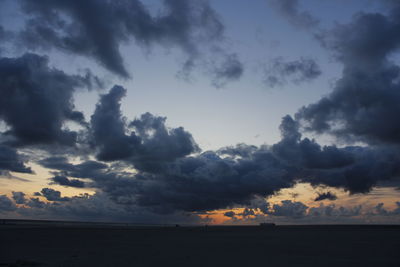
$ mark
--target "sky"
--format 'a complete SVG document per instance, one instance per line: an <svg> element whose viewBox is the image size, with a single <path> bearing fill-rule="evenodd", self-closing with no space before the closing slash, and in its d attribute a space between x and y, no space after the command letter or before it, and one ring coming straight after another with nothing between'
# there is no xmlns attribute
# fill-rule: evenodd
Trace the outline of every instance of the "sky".
<svg viewBox="0 0 400 267"><path fill-rule="evenodd" d="M224 0L89 0L84 2L76 0L0 0L0 217L7 218L172 224L257 224L264 221L285 224L373 223L396 224L400 223L400 120L400 74L398 51L400 44L400 4L394 0L256 0L252 1Z"/></svg>

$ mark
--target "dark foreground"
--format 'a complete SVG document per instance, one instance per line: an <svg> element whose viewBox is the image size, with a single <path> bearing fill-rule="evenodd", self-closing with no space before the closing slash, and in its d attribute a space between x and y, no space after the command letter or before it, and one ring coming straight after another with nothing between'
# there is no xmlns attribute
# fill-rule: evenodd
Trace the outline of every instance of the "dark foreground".
<svg viewBox="0 0 400 267"><path fill-rule="evenodd" d="M63 225L52 226L48 225L0 225L0 266L171 266L328 266L396 266L400 266L400 227L396 226L279 226L271 228L251 227L154 227L98 226L83 225L79 226Z"/></svg>

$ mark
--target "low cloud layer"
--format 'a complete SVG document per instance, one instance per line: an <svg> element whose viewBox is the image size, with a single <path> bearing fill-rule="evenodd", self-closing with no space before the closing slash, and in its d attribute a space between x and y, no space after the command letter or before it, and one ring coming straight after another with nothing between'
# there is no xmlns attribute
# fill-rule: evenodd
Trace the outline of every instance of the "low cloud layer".
<svg viewBox="0 0 400 267"><path fill-rule="evenodd" d="M396 202L395 208L385 209L383 202L372 208L360 205L344 207L339 205L332 204L328 205L321 204L315 207L309 206L302 202L289 200L284 200L279 203L271 205L266 201L267 209L260 209L256 207L248 208L244 208L242 212L237 212L230 211L223 214L229 219L224 224L236 224L251 223L251 224L267 222L273 222L281 224L293 223L306 224L346 223L350 224L371 223L397 223L400 217L400 203Z"/></svg>
<svg viewBox="0 0 400 267"><path fill-rule="evenodd" d="M42 159L36 162L52 171L51 183L80 188L87 186L100 191L120 208L129 210L133 207L146 210L155 216L200 212L244 206L250 207L247 211L235 216L254 216L252 209L255 199L268 197L285 188L290 188L299 182L341 188L353 194L369 192L374 186L398 176L400 163L399 150L392 148L383 148L321 146L313 140L301 137L301 123L289 116L284 116L280 127L282 139L274 145L257 147L243 144L214 151L201 152L190 134L182 128L170 128L165 125L166 118L146 113L132 120L125 118L120 109L120 102L127 92L122 86L114 86L108 93L101 96L88 126L88 131L83 133L86 145L97 160L84 160L80 163L71 163L68 157L53 156ZM272 216L282 216L296 218L303 217L307 209L303 204L287 201L270 209L266 206L257 208ZM45 187L38 196L52 202L74 202L74 198L63 197L59 191ZM36 198L26 201L26 206L36 209L54 208Z"/></svg>
<svg viewBox="0 0 400 267"><path fill-rule="evenodd" d="M97 188L106 193L117 203L146 207L153 212L167 214L177 212L200 212L246 205L250 205L255 198L270 196L284 188L289 188L298 182L306 182L315 185L324 185L344 189L354 194L368 192L375 186L398 175L399 157L397 151L385 150L380 151L361 147L352 147L338 148L334 146L322 147L314 141L300 136L299 123L289 116L284 117L281 124L282 140L271 147L259 147L243 145L189 155L197 151L191 150L181 154L175 154L175 146L165 149L165 145L174 144L175 137L170 135L164 127L158 127L163 120L151 117L151 123L142 117L132 121L133 131L127 135L126 120L122 120L119 108L120 95L114 99L116 92L124 93L123 88L114 86L108 94L102 96L94 114L100 114L118 115L104 121L113 123L107 129L120 129L114 134L108 136L107 142L98 144L101 150L105 148L103 144L123 142L122 147L126 149L126 153L104 159L97 154L98 159L113 162L118 160L123 162L121 166L103 164L99 162L89 161L78 164L70 164L66 158L48 158L41 161L42 166L52 169L56 173L61 173L67 177L91 179L91 187ZM158 129L162 129L162 136L166 141L158 142ZM161 155L164 150L172 154L166 158ZM128 167L134 167L135 173L124 171ZM156 158L151 151L160 151ZM152 130L152 135L145 134L148 129Z"/></svg>
<svg viewBox="0 0 400 267"><path fill-rule="evenodd" d="M117 203L106 194L100 192L93 195L84 194L60 200L61 196L58 191L46 188L41 191L45 192L46 196L24 199L24 203L18 203L5 196L0 196L0 213L6 217L10 214L17 215L22 218L63 219L86 221L105 221L145 223L166 224L182 223L195 224L205 224L210 223L209 218L199 216L193 213L175 212L167 214L154 212L145 207L132 204ZM224 224L258 223L268 221L273 221L277 223L300 223L304 224L317 223L363 223L368 222L383 223L396 223L400 217L400 202L395 203L395 207L387 209L382 202L371 208L361 205L345 207L333 204L327 205L321 204L315 207L308 206L304 203L297 201L285 200L272 205L264 200L258 199L259 208L254 202L248 207L234 211L225 212L224 216L228 219ZM48 198L45 202L39 199L43 197ZM22 192L14 192L18 195Z"/></svg>
<svg viewBox="0 0 400 267"><path fill-rule="evenodd" d="M79 221L120 222L135 223L158 224L166 224L185 223L192 224L209 223L208 218L202 218L195 214L179 213L174 213L166 215L154 213L145 208L139 206L119 204L112 200L105 193L97 193L93 195L85 194L68 198L68 201L61 201L57 198L58 194L56 192L56 198L45 202L39 199L41 196L35 198L31 198L26 201L25 205L17 205L6 196L0 196L0 213L4 216L11 213L16 214L21 218L50 219L72 220Z"/></svg>

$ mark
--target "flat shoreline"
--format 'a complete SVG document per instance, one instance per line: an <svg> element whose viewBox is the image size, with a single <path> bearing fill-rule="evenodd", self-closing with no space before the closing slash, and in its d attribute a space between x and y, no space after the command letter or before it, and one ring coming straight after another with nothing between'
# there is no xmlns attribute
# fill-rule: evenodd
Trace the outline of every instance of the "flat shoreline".
<svg viewBox="0 0 400 267"><path fill-rule="evenodd" d="M101 227L108 228L171 228L216 228L220 229L227 228L257 228L264 229L287 228L309 229L336 228L350 229L365 228L400 229L400 224L286 224L268 225L264 226L255 224L256 225L225 225L213 224L201 225L179 224L163 224L141 223L115 222L98 222L76 221L41 220L9 219L0 219L0 227L11 226L16 226L14 227L22 226L61 227L80 227L89 228L93 227L97 228Z"/></svg>
<svg viewBox="0 0 400 267"><path fill-rule="evenodd" d="M248 226L185 226L135 225L95 224L76 222L66 224L62 222L52 223L48 221L18 221L18 222L0 225L0 266L254 266L264 265L269 266L375 266L400 266L400 225L279 225L272 227Z"/></svg>

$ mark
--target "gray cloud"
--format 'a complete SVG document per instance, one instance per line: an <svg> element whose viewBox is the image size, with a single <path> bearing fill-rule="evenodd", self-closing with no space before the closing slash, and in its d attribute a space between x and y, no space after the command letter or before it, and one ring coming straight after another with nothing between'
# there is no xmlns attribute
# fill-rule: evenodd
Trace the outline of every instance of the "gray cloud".
<svg viewBox="0 0 400 267"><path fill-rule="evenodd" d="M384 216L400 215L400 202L396 202L396 208L392 210L388 210L384 207L384 203L379 203L375 206L373 211L369 214L373 215Z"/></svg>
<svg viewBox="0 0 400 267"><path fill-rule="evenodd" d="M50 188L43 188L41 191L41 195L45 197L48 201L68 201L71 200L67 197L61 197L61 192Z"/></svg>
<svg viewBox="0 0 400 267"><path fill-rule="evenodd" d="M318 207L311 207L308 212L309 215L315 217L353 217L362 215L362 208L364 208L360 205L355 206L351 207L337 207L334 205L323 205L323 204Z"/></svg>
<svg viewBox="0 0 400 267"><path fill-rule="evenodd" d="M53 174L55 174L74 177L79 178L87 178L92 176L102 170L105 170L109 167L106 164L95 161L88 160L82 163L76 165L69 163L67 157L51 157L40 160L38 163L44 167L60 171Z"/></svg>
<svg viewBox="0 0 400 267"><path fill-rule="evenodd" d="M289 116L285 116L281 123L282 140L271 147L264 146L260 147L241 145L221 149L217 151L208 151L190 156L183 154L170 161L158 156L155 166L152 157L138 153L147 150L135 149L122 166L105 166L101 163L90 161L75 165L68 162L66 158L49 158L39 162L44 166L60 172L65 176L90 179L92 187L99 189L119 204L132 205L146 207L153 212L169 214L179 211L189 212L198 211L206 211L243 205L267 211L269 206L253 202L258 198L270 196L284 188L289 188L298 182L307 182L313 185L325 185L344 189L352 193L366 193L382 181L388 180L399 174L399 157L396 151L386 150L380 151L362 147L352 147L338 148L334 146L326 146L322 147L313 140L301 137L298 122ZM147 128L142 125L143 119L135 122L137 136L142 138ZM124 167L135 166L136 173L125 172ZM117 135L112 135L117 138L116 142L121 138ZM157 124L161 121L151 121ZM113 140L110 135L110 145ZM115 119L107 121L119 121Z"/></svg>
<svg viewBox="0 0 400 267"><path fill-rule="evenodd" d="M16 149L13 148L5 145L0 145L0 170L6 171L10 171L22 173L32 173L32 170L24 164L24 159L17 153Z"/></svg>
<svg viewBox="0 0 400 267"><path fill-rule="evenodd" d="M301 202L293 202L290 200L285 200L281 201L281 204L275 204L273 205L271 210L266 213L275 216L283 216L287 217L300 218L305 216L308 208L306 205Z"/></svg>
<svg viewBox="0 0 400 267"><path fill-rule="evenodd" d="M369 223L373 222L378 223L384 221L384 220L396 223L399 218L398 208L388 211L383 215L378 214L375 210L368 207L360 205L344 207L342 206L337 206L333 204L329 205L320 204L318 207L310 207L303 203L290 200L285 200L271 206L264 200L264 205L266 204L270 207L261 213L256 213L250 216L244 217L239 221L237 217L231 217L232 219L228 220L225 224L248 223L274 222L280 224L280 223L321 224L331 223L346 224L352 224Z"/></svg>
<svg viewBox="0 0 400 267"><path fill-rule="evenodd" d="M236 213L233 211L227 211L229 212L225 212L224 215L224 216L232 218L236 216Z"/></svg>
<svg viewBox="0 0 400 267"><path fill-rule="evenodd" d="M0 42L1 42L0 44L2 44L4 40L5 38L6 40L6 31L5 31L3 26L0 25Z"/></svg>
<svg viewBox="0 0 400 267"><path fill-rule="evenodd" d="M109 198L106 194L100 192L93 195L84 194L78 196L70 197L68 201L57 201L45 202L41 201L37 198L31 198L27 204L30 208L20 207L15 211L23 217L41 219L56 219L81 221L118 222L156 224L165 224L188 223L192 224L197 223L207 223L209 219L201 219L198 215L186 213L178 212L166 215L154 213L145 208L139 206L131 205L130 206L119 204Z"/></svg>
<svg viewBox="0 0 400 267"><path fill-rule="evenodd" d="M95 112L91 118L91 123L93 135L93 140L96 146L100 148L100 151L97 156L101 160L118 160L131 156L136 146L138 146L140 142L139 138L134 133L129 136L126 135L126 123L120 111L120 101L126 95L126 90L120 86L114 86L109 93L102 96L99 103L97 104Z"/></svg>
<svg viewBox="0 0 400 267"><path fill-rule="evenodd" d="M320 34L319 38L325 47L333 52L335 56L344 66L342 76L336 83L332 93L317 102L304 107L296 114L296 118L302 122L305 130L321 133L328 133L347 142L362 141L373 145L384 144L399 145L400 129L399 117L400 85L399 81L400 67L390 57L398 51L400 43L400 26L399 13L400 7L397 2L389 11L387 15L376 13L359 13L349 24L339 25L333 29Z"/></svg>
<svg viewBox="0 0 400 267"><path fill-rule="evenodd" d="M89 85L88 77L84 77L76 75L68 75L61 71L48 66L48 58L34 54L25 54L17 58L0 58L0 77L3 82L0 85L0 120L4 121L9 128L6 132L3 133L3 138L7 139L9 144L18 145L45 144L56 144L74 145L77 137L77 133L63 127L63 123L67 121L73 121L77 123L84 124L83 114L75 110L73 102L73 93L77 87L85 87Z"/></svg>
<svg viewBox="0 0 400 267"><path fill-rule="evenodd" d="M26 193L20 192L14 192L13 190L12 195L12 197L15 202L15 203L20 204L25 204L27 200L26 201L25 194Z"/></svg>
<svg viewBox="0 0 400 267"><path fill-rule="evenodd" d="M273 7L293 25L298 28L305 29L313 28L319 24L319 20L313 16L313 15L306 11L300 11L300 5L298 0L269 0L272 7Z"/></svg>
<svg viewBox="0 0 400 267"><path fill-rule="evenodd" d="M3 49L3 45L12 39L13 35L13 34L5 29L4 28L1 24L0 27L0 56L1 54Z"/></svg>
<svg viewBox="0 0 400 267"><path fill-rule="evenodd" d="M172 162L164 163L162 168L154 169L136 169L140 172L135 174L123 172L119 169L100 169L87 175L93 182L93 187L101 189L117 202L129 205L135 204L139 206L146 207L155 212L166 213L172 213L176 211L203 211L224 208L237 204L249 204L254 197L258 195L263 196L270 195L282 188L291 187L293 180L289 173L290 169L280 163L265 147L254 152L251 157L238 160L228 157L223 158L214 152L209 151L196 156L180 158ZM78 173L74 173L75 167L68 166L73 171L66 171L65 166L53 164L54 169L63 169L66 175L72 177L83 177ZM44 165L50 167L49 163Z"/></svg>
<svg viewBox="0 0 400 267"><path fill-rule="evenodd" d="M212 83L215 87L220 88L225 86L227 82L238 80L240 79L244 72L244 67L242 63L238 58L237 54L230 54L224 56L223 61L219 65L215 65L211 69L211 75L214 77Z"/></svg>
<svg viewBox="0 0 400 267"><path fill-rule="evenodd" d="M255 211L251 208L247 208L247 206L243 211L243 212L239 214L237 214L242 216L245 217L253 216L255 215Z"/></svg>
<svg viewBox="0 0 400 267"><path fill-rule="evenodd" d="M344 188L352 193L365 193L380 182L386 181L399 176L399 170L400 156L399 152L396 148L384 147L362 147L350 146L342 148L338 148L335 146L326 146L322 147L313 140L306 138L302 139L299 130L299 123L289 116L283 118L281 126L282 140L276 144L272 146L272 150L278 158L284 161L288 164L296 166L298 170L296 175L304 182L308 182L314 185L326 185L334 187Z"/></svg>
<svg viewBox="0 0 400 267"><path fill-rule="evenodd" d="M9 199L6 195L0 195L0 213L13 211L16 210L17 207L16 206L12 201L13 200Z"/></svg>
<svg viewBox="0 0 400 267"><path fill-rule="evenodd" d="M25 30L21 33L22 41L26 46L33 49L41 47L45 49L55 47L61 50L95 59L110 71L124 77L130 77L129 73L125 66L123 57L120 53L119 47L133 39L140 45L149 48L154 44L159 44L166 47L178 47L193 60L200 55L199 43L208 43L220 40L223 35L224 27L215 11L211 8L208 1L164 0L162 10L154 17L142 1L136 0L130 1L126 0L120 1L103 0L99 1L93 0L82 2L77 0L71 1L62 0L52 1L47 0L31 1L21 0L22 10L30 17L27 21Z"/></svg>
<svg viewBox="0 0 400 267"><path fill-rule="evenodd" d="M27 201L26 205L31 208L42 209L45 207L46 207L46 203L42 201L38 198L30 198L28 202ZM41 196L42 195L38 192L37 192L33 195L37 196Z"/></svg>
<svg viewBox="0 0 400 267"><path fill-rule="evenodd" d="M282 137L281 141L273 145L271 148L276 156L289 164L303 168L310 169L326 169L326 170L345 167L354 163L354 155L345 149L340 149L335 146L326 146L322 147L313 140L306 138L302 139L299 130L299 124L291 117L287 115L282 120L280 127Z"/></svg>
<svg viewBox="0 0 400 267"><path fill-rule="evenodd" d="M137 206L136 204L126 205L111 200L107 194L99 192L91 196L87 194L71 197L69 201L53 202L43 202L36 198L32 198L26 203L30 208L22 207L16 207L11 200L4 196L0 198L0 204L3 199L7 207L2 213L11 212L15 212L25 217L32 218L32 217L44 219L65 219L89 221L106 221L148 223L184 223L207 223L207 219L201 219L199 216L192 213L178 212L174 212L170 214L156 213L151 211L146 207ZM280 203L273 205L266 211L262 214L254 212L258 209L244 208L242 213L237 214L231 211L225 213L225 216L233 218L226 223L230 224L248 222L256 223L268 221L273 221L277 223L297 222L298 223L351 223L380 222L383 220L397 222L399 218L400 203L396 203L398 207L389 211L384 208L382 203L378 205L373 209L369 209L360 205L356 206L347 207L332 205L321 205L317 207L310 207L301 202L294 202L290 200L285 200ZM235 215L244 216L240 221ZM264 204L268 204L264 199Z"/></svg>
<svg viewBox="0 0 400 267"><path fill-rule="evenodd" d="M282 86L287 84L290 82L298 84L303 82L310 81L319 77L322 73L319 66L313 59L305 58L301 58L297 60L291 61L285 61L280 57L279 57L272 60L269 65L265 67L265 74L264 82L267 86L271 87Z"/></svg>
<svg viewBox="0 0 400 267"><path fill-rule="evenodd" d="M155 116L149 113L145 113L138 118L133 120L127 125L126 120L122 115L120 109L120 102L127 90L120 86L114 86L108 94L102 95L94 113L91 118L93 143L99 150L96 158L106 161L125 160L133 162L137 168L156 168L159 164L177 159L186 156L199 150L190 133L186 132L182 127L169 129L165 125L166 118Z"/></svg>
<svg viewBox="0 0 400 267"><path fill-rule="evenodd" d="M69 179L68 177L61 175L57 175L51 178L52 183L50 184L56 184L69 187L82 188L84 188L86 183L78 179Z"/></svg>
<svg viewBox="0 0 400 267"><path fill-rule="evenodd" d="M314 201L331 200L336 200L337 198L338 197L334 194L330 192L325 192L323 193L318 193L318 195L314 200Z"/></svg>

